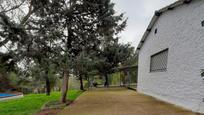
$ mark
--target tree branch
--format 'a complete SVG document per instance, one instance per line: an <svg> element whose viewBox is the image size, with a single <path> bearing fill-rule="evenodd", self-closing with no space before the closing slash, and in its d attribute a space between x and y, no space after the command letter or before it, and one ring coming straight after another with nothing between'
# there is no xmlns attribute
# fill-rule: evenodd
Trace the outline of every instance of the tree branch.
<svg viewBox="0 0 204 115"><path fill-rule="evenodd" d="M11 8L0 12L0 13L4 13L8 12L12 10L14 10L18 8L22 5L23 5L23 3L27 0L22 1L19 5L17 5Z"/></svg>
<svg viewBox="0 0 204 115"><path fill-rule="evenodd" d="M20 23L21 26L25 24L30 17L35 11L35 9L32 9L32 5L30 1L30 3L29 10L27 14L22 20Z"/></svg>

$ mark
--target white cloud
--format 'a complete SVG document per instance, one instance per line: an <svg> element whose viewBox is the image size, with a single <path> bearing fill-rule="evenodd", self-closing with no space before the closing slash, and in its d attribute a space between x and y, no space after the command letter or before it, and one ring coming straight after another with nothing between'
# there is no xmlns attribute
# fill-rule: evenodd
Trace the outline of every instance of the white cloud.
<svg viewBox="0 0 204 115"><path fill-rule="evenodd" d="M125 13L128 18L128 23L127 27L125 31L121 33L121 37L120 42L127 43L132 43L133 46L137 47L138 44L149 23L156 9L157 10L158 10L176 1L177 0L111 0L117 5L115 6L117 13L120 13L125 12Z"/></svg>

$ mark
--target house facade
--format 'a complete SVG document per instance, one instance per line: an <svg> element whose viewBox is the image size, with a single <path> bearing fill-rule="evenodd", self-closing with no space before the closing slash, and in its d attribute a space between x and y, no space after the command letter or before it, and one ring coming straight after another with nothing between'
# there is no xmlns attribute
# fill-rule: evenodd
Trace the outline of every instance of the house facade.
<svg viewBox="0 0 204 115"><path fill-rule="evenodd" d="M156 11L140 43L137 48L139 56L138 67L138 86L137 88L138 92L146 94L157 98L164 101L177 105L196 112L204 113L204 81L203 77L204 67L204 0L180 0L158 11Z"/></svg>

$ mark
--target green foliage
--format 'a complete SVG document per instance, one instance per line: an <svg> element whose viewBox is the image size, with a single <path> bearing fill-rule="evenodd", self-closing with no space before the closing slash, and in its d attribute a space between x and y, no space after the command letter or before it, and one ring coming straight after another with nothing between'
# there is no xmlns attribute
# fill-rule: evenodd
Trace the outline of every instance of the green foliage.
<svg viewBox="0 0 204 115"><path fill-rule="evenodd" d="M80 89L80 84L76 77L70 77L69 80L69 84L68 88L71 90L76 89L74 90L78 89L76 90Z"/></svg>
<svg viewBox="0 0 204 115"><path fill-rule="evenodd" d="M110 73L109 79L109 83L112 85L120 85L121 77L120 72L115 73L111 74Z"/></svg>
<svg viewBox="0 0 204 115"><path fill-rule="evenodd" d="M61 92L54 92L49 96L44 95L46 94L33 94L25 95L23 98L19 99L10 100L4 101L0 101L0 114L3 115L33 115L40 110L43 105L48 102L51 101L59 100ZM68 92L69 94L67 98L70 100L74 100L83 92L76 90L71 90Z"/></svg>
<svg viewBox="0 0 204 115"><path fill-rule="evenodd" d="M10 72L8 78L9 81L12 86L16 86L20 84L18 84L20 80L20 79L17 75L16 73L12 72Z"/></svg>
<svg viewBox="0 0 204 115"><path fill-rule="evenodd" d="M114 72L113 69L118 67L121 66L120 64L124 63L131 57L132 53L134 50L135 49L128 44L120 44L117 42L116 42L112 44L106 44L102 50L99 58L98 59L98 63L96 64L96 68L104 75L113 73Z"/></svg>
<svg viewBox="0 0 204 115"><path fill-rule="evenodd" d="M130 53L129 57L124 61L121 63L121 66L133 66L138 65L138 56L135 51L134 48L135 47L131 47L128 52Z"/></svg>
<svg viewBox="0 0 204 115"><path fill-rule="evenodd" d="M106 75L112 73L112 69L119 66L120 63L123 63L130 57L131 49L129 44L123 45L118 43L118 34L125 29L127 21L123 14L117 14L114 8L114 3L110 0L30 0L21 0L12 4L6 4L5 8L12 6L13 6L13 9L6 11L2 11L4 8L0 8L0 44L0 48L6 48L6 53L2 52L2 54L9 54L9 60L2 61L0 64L6 67L5 73L12 68L16 69L16 65L23 66L21 70L28 74L19 76L24 79L24 86L26 81L30 82L29 86L33 87L44 86L41 84L46 84L47 91L48 95L49 89L60 83L58 81L60 75L68 79L69 74L73 74L82 76L86 79L89 73L95 71L99 74ZM28 12L24 13L20 5L27 8ZM17 19L12 18L15 16L8 14L15 14L15 10L17 13ZM70 73L66 76L63 76L64 73ZM21 13L17 12L19 7ZM9 66L5 66L5 64L9 63Z"/></svg>

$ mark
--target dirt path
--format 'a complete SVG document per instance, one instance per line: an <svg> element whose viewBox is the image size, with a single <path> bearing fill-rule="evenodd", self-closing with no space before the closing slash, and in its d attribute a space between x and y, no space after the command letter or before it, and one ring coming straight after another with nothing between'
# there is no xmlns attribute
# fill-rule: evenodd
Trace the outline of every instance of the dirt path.
<svg viewBox="0 0 204 115"><path fill-rule="evenodd" d="M88 91L83 94L72 104L68 107L63 110L59 115L196 115L196 114L182 109L166 103L156 100L152 97L146 96L139 94L134 91L129 90L121 88L114 88L110 89L99 89L91 91Z"/></svg>

